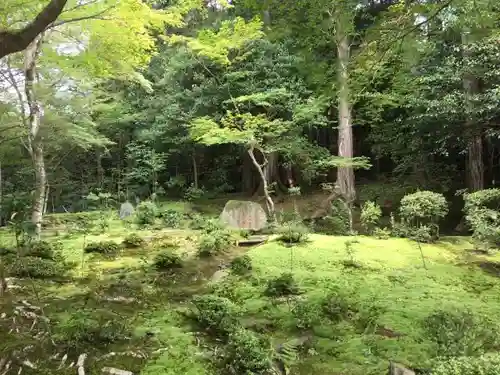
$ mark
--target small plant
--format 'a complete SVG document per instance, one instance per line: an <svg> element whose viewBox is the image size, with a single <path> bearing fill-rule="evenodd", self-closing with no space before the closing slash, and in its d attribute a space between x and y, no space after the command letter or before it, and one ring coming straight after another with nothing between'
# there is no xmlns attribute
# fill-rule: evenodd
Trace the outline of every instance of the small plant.
<svg viewBox="0 0 500 375"><path fill-rule="evenodd" d="M137 234L135 233L131 233L125 237L122 243L125 248L139 248L145 245L145 240Z"/></svg>
<svg viewBox="0 0 500 375"><path fill-rule="evenodd" d="M347 255L348 259L343 262L345 267L352 267L359 268L360 266L355 260L356 249L353 245L358 243L360 242L356 239L351 239L353 240L346 240L344 243L346 255Z"/></svg>
<svg viewBox="0 0 500 375"><path fill-rule="evenodd" d="M100 242L93 242L87 245L84 250L85 253L96 253L108 256L113 256L117 254L120 250L120 247L116 242L112 241L102 241Z"/></svg>
<svg viewBox="0 0 500 375"><path fill-rule="evenodd" d="M223 352L222 359L222 365L226 373L233 375L250 374L264 374L271 373L272 368L273 352L271 344L268 340L258 337L254 332L240 328L231 332L228 339L228 343Z"/></svg>
<svg viewBox="0 0 500 375"><path fill-rule="evenodd" d="M120 340L126 339L130 333L126 324L127 320L112 313L106 310L82 310L67 316L61 320L56 328L55 336L57 341L73 347L77 347L83 345L104 346Z"/></svg>
<svg viewBox="0 0 500 375"><path fill-rule="evenodd" d="M26 256L22 257L14 257L10 259L6 265L7 274L11 276L23 278L27 277L39 279L54 279L63 277L67 270L64 264L59 263L52 260L30 256Z"/></svg>
<svg viewBox="0 0 500 375"><path fill-rule="evenodd" d="M56 242L54 243L50 243L46 241L34 241L22 245L22 255L36 257L44 259L53 260L60 260L60 252L62 248L61 244Z"/></svg>
<svg viewBox="0 0 500 375"><path fill-rule="evenodd" d="M378 239L384 240L389 239L391 235L391 231L387 228L375 228L373 232L373 236L374 236Z"/></svg>
<svg viewBox="0 0 500 375"><path fill-rule="evenodd" d="M280 297L300 294L300 290L293 276L293 274L289 273L284 273L276 278L269 280L266 291L266 295L276 297Z"/></svg>
<svg viewBox="0 0 500 375"><path fill-rule="evenodd" d="M150 201L143 201L138 205L136 209L135 214L136 223L141 226L146 226L154 224L158 215L158 207L154 202Z"/></svg>
<svg viewBox="0 0 500 375"><path fill-rule="evenodd" d="M500 375L500 355L496 353L490 353L492 354L487 354L477 357L473 356L473 357L464 356L455 358L450 358L446 360L439 360L432 370L431 375L476 375L480 374L491 375Z"/></svg>
<svg viewBox="0 0 500 375"><path fill-rule="evenodd" d="M183 263L181 257L170 249L166 249L157 254L153 261L154 267L158 270L163 270L161 271L169 270L178 269L183 267Z"/></svg>
<svg viewBox="0 0 500 375"><path fill-rule="evenodd" d="M186 190L184 194L184 199L188 201L192 201L197 200L201 198L205 195L205 191L204 189L195 187L192 183Z"/></svg>
<svg viewBox="0 0 500 375"><path fill-rule="evenodd" d="M321 306L317 306L319 305L313 301L306 300L298 303L293 307L292 312L296 320L296 324L297 328L306 330L312 328L319 323L322 319L322 315Z"/></svg>
<svg viewBox="0 0 500 375"><path fill-rule="evenodd" d="M437 355L446 357L469 356L474 356L483 354L489 351L494 351L500 343L500 337L498 327L494 322L487 318L468 311L455 311L437 310L423 320L423 327L429 338L435 343L436 347Z"/></svg>
<svg viewBox="0 0 500 375"><path fill-rule="evenodd" d="M486 189L479 191L464 195L465 204L464 209L466 220L473 232L473 238L486 252L490 248L500 248L500 189Z"/></svg>
<svg viewBox="0 0 500 375"><path fill-rule="evenodd" d="M184 218L184 217L183 213L170 209L166 209L168 210L163 211L160 216L164 223L166 227L171 228L179 228L181 225Z"/></svg>
<svg viewBox="0 0 500 375"><path fill-rule="evenodd" d="M308 228L303 225L296 222L289 222L282 225L278 228L278 233L279 235L278 240L284 243L289 244L295 244L304 243L308 241L309 237L309 232Z"/></svg>
<svg viewBox="0 0 500 375"><path fill-rule="evenodd" d="M235 274L240 275L244 275L249 273L252 269L252 262L251 258L247 255L245 255L236 258L232 260L230 267L232 272Z"/></svg>
<svg viewBox="0 0 500 375"><path fill-rule="evenodd" d="M368 201L363 204L361 212L360 220L363 227L367 233L372 234L377 227L382 216L382 211L380 206L374 202Z"/></svg>
<svg viewBox="0 0 500 375"><path fill-rule="evenodd" d="M228 334L238 326L238 319L240 312L238 306L226 298L210 294L208 295L198 296L193 299L194 308L193 315L200 327L218 336L225 336Z"/></svg>
<svg viewBox="0 0 500 375"><path fill-rule="evenodd" d="M202 257L206 257L215 255L220 253L226 250L231 246L232 242L232 238L231 233L222 230L218 230L210 233L204 234L199 238L198 245L198 255Z"/></svg>

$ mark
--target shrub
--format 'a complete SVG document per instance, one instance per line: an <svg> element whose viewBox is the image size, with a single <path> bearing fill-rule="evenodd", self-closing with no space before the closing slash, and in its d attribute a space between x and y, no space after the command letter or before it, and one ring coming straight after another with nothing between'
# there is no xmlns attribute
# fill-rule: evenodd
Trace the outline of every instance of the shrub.
<svg viewBox="0 0 500 375"><path fill-rule="evenodd" d="M500 355L496 353L493 354L489 354L478 357L461 357L453 358L443 361L439 361L437 365L432 370L431 375L476 375L480 374L489 375L500 375Z"/></svg>
<svg viewBox="0 0 500 375"><path fill-rule="evenodd" d="M135 233L129 233L124 239L122 243L124 247L129 248L137 248L141 247L145 245L145 240L137 234Z"/></svg>
<svg viewBox="0 0 500 375"><path fill-rule="evenodd" d="M87 245L84 250L85 253L96 253L109 256L113 256L117 254L119 252L120 248L120 247L116 242L112 241L103 241L99 242L93 242Z"/></svg>
<svg viewBox="0 0 500 375"><path fill-rule="evenodd" d="M205 191L204 189L195 187L192 183L185 191L184 195L184 199L188 201L193 201L202 198L204 194L205 196Z"/></svg>
<svg viewBox="0 0 500 375"><path fill-rule="evenodd" d="M296 222L291 222L283 224L279 227L277 231L279 235L278 240L285 243L290 244L295 244L307 242L309 238L309 232L308 228L301 224Z"/></svg>
<svg viewBox="0 0 500 375"><path fill-rule="evenodd" d="M441 194L429 191L420 191L415 193L404 196L401 203L399 212L402 219L406 221L411 227L417 227L426 224L436 224L448 214L448 206L445 197Z"/></svg>
<svg viewBox="0 0 500 375"><path fill-rule="evenodd" d="M423 327L427 335L436 344L436 351L438 356L452 357L457 356L471 356L480 355L491 350L495 350L500 343L500 336L498 332L498 326L485 317L473 313L468 311L447 311L439 310L431 314L423 320Z"/></svg>
<svg viewBox="0 0 500 375"><path fill-rule="evenodd" d="M189 226L191 229L198 230L202 230L206 223L207 218L202 215L198 213L193 213L191 216L191 220L189 224Z"/></svg>
<svg viewBox="0 0 500 375"><path fill-rule="evenodd" d="M276 278L269 280L266 291L266 295L275 297L279 297L300 294L300 290L293 276L293 274L289 273L284 273Z"/></svg>
<svg viewBox="0 0 500 375"><path fill-rule="evenodd" d="M199 239L198 244L198 255L204 257L212 256L220 253L228 249L232 242L232 238L231 233L222 230L218 230L210 233L202 235Z"/></svg>
<svg viewBox="0 0 500 375"><path fill-rule="evenodd" d="M51 260L60 260L60 252L62 249L61 243L50 243L46 241L36 241L24 245L23 255L41 258Z"/></svg>
<svg viewBox="0 0 500 375"><path fill-rule="evenodd" d="M135 214L136 223L141 226L153 225L158 215L158 209L155 203L150 201L143 201L137 206Z"/></svg>
<svg viewBox="0 0 500 375"><path fill-rule="evenodd" d="M29 277L39 279L53 279L63 277L67 269L64 264L58 263L52 260L30 256L25 256L23 257L12 257L7 263L6 268L9 275L16 277Z"/></svg>
<svg viewBox="0 0 500 375"><path fill-rule="evenodd" d="M163 211L160 216L166 226L166 227L173 228L179 228L181 225L184 218L184 214L178 211L170 209L166 209L168 210Z"/></svg>
<svg viewBox="0 0 500 375"><path fill-rule="evenodd" d="M473 239L479 244L487 248L492 247L496 248L500 247L500 189L487 189L464 195L465 204L464 207L465 217L473 232Z"/></svg>
<svg viewBox="0 0 500 375"><path fill-rule="evenodd" d="M201 296L198 296L193 299L193 303L195 307L193 314L197 322L201 328L209 331L218 336L225 336L235 328L238 326L238 319L240 312L237 306L227 298L214 295L205 295Z"/></svg>
<svg viewBox="0 0 500 375"><path fill-rule="evenodd" d="M85 346L91 345L94 346L103 346L127 338L129 330L126 324L127 320L106 310L91 311L90 310L79 311L67 316L60 321L56 328L55 336L57 340L72 347Z"/></svg>
<svg viewBox="0 0 500 375"><path fill-rule="evenodd" d="M232 260L230 267L232 272L235 274L240 275L244 275L252 271L252 262L251 258L247 255L243 255Z"/></svg>
<svg viewBox="0 0 500 375"><path fill-rule="evenodd" d="M269 341L259 337L254 333L245 329L241 328L232 332L229 336L228 343L223 352L222 362L224 369L228 374L237 375L245 374L252 375L271 373L272 368L273 350Z"/></svg>
<svg viewBox="0 0 500 375"><path fill-rule="evenodd" d="M305 300L307 301L302 301L293 307L292 312L296 320L296 327L300 329L311 329L321 321L322 315L321 306L317 306L319 305L313 301Z"/></svg>
<svg viewBox="0 0 500 375"><path fill-rule="evenodd" d="M156 255L153 262L154 266L157 270L169 270L182 268L183 264L181 257L169 249L167 249L162 251Z"/></svg>
<svg viewBox="0 0 500 375"><path fill-rule="evenodd" d="M378 239L383 239L381 240L389 239L391 235L391 231L389 229L385 228L375 228L373 232L373 236L374 236Z"/></svg>
<svg viewBox="0 0 500 375"><path fill-rule="evenodd" d="M362 225L366 232L372 234L376 228L379 223L380 219L382 216L382 212L381 207L377 204L371 201L367 201L362 205L360 220Z"/></svg>

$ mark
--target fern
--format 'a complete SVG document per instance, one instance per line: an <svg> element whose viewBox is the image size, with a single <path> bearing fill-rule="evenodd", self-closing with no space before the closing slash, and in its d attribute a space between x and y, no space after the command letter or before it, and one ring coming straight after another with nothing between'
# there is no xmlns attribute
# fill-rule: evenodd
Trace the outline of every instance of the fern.
<svg viewBox="0 0 500 375"><path fill-rule="evenodd" d="M276 365L273 371L277 374L282 374L286 375L289 373L289 369L298 359L298 351L304 344L310 340L310 336L303 336L298 338L290 340L277 346L276 351L274 358Z"/></svg>

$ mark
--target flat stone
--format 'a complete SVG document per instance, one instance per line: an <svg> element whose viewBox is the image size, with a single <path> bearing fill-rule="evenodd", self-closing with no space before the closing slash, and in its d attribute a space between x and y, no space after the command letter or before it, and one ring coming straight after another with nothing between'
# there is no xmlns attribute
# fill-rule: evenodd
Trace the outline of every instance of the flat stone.
<svg viewBox="0 0 500 375"><path fill-rule="evenodd" d="M260 244L265 242L268 240L269 236L263 235L254 235L244 239L238 241L238 246L250 246Z"/></svg>

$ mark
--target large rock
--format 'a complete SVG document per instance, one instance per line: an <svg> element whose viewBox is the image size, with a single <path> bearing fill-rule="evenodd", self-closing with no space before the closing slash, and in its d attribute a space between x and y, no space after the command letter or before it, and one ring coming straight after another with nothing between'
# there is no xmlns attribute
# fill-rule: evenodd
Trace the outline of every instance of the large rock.
<svg viewBox="0 0 500 375"><path fill-rule="evenodd" d="M413 370L409 369L398 363L392 362L390 362L389 369L389 375L415 375L415 373Z"/></svg>
<svg viewBox="0 0 500 375"><path fill-rule="evenodd" d="M119 216L122 220L134 214L134 208L132 204L131 203L127 201L127 202L122 203L120 207Z"/></svg>
<svg viewBox="0 0 500 375"><path fill-rule="evenodd" d="M231 200L226 203L223 211L220 216L220 220L229 227L240 229L255 230L255 231L263 229L267 223L267 216L261 205L255 202Z"/></svg>

